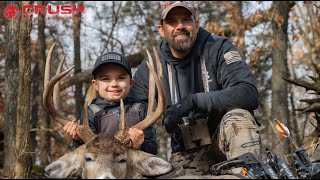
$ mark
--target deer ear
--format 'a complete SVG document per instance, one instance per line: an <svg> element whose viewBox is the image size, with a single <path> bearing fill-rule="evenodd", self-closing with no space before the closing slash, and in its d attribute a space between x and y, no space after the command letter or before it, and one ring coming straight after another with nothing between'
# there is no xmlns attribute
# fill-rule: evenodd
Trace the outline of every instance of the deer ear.
<svg viewBox="0 0 320 180"><path fill-rule="evenodd" d="M141 173L142 176L157 176L165 174L169 172L173 169L172 165L168 162L161 158L160 157L152 156L148 154L150 156L144 159L136 164L137 166L136 165L137 170Z"/></svg>

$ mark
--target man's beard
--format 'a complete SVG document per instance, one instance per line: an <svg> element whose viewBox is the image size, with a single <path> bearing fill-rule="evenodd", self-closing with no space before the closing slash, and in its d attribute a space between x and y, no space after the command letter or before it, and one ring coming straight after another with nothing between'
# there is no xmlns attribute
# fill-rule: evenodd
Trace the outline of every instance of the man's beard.
<svg viewBox="0 0 320 180"><path fill-rule="evenodd" d="M179 52L186 52L190 50L193 46L195 39L188 30L184 29L182 29L182 30L171 35L165 35L166 38L168 42L172 48ZM180 40L176 40L175 37L180 34L189 36L189 38L188 39Z"/></svg>

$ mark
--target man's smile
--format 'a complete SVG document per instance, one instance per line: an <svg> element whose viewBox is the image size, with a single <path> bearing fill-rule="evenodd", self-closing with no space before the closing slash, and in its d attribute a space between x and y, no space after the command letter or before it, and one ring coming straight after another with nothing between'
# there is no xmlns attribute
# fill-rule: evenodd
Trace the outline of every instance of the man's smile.
<svg viewBox="0 0 320 180"><path fill-rule="evenodd" d="M178 40L183 39L187 39L190 37L186 34L178 34L180 35L176 35L175 38L176 39Z"/></svg>

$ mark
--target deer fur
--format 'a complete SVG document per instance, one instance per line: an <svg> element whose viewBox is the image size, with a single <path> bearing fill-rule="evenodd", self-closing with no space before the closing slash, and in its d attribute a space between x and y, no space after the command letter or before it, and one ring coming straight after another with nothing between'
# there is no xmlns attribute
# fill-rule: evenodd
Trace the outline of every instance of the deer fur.
<svg viewBox="0 0 320 180"><path fill-rule="evenodd" d="M91 141L81 146L74 151L66 154L50 164L45 169L45 176L52 178L65 178L79 176L85 179L139 179L145 176L158 176L166 173L172 170L172 165L163 159L151 154L129 148L125 146L111 135L107 134L100 134Z"/></svg>

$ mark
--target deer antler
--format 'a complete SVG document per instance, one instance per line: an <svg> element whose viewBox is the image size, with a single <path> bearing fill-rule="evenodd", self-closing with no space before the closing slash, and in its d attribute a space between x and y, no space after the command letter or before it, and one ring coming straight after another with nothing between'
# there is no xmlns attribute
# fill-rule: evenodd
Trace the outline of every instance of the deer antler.
<svg viewBox="0 0 320 180"><path fill-rule="evenodd" d="M156 121L163 113L166 107L166 100L164 96L164 93L161 82L159 79L159 77L162 77L162 70L160 60L154 47L153 49L155 55L157 70L158 76L157 76L155 71L152 65L148 63L153 61L152 60L151 56L148 50L147 49L148 58L147 65L151 74L152 74L153 78L149 78L149 90L149 98L154 98L155 96L155 89L152 90L152 84L154 84L154 80L158 91L158 101L156 110L151 114L148 113L147 117L143 120L132 127L132 128L136 128L142 130L146 129L148 127ZM129 145L130 141L125 123L126 123L125 118L124 108L122 99L121 98L120 105L120 125L119 130L114 137L124 144ZM154 101L149 101L148 106L148 112L152 112L149 110L154 108Z"/></svg>
<svg viewBox="0 0 320 180"><path fill-rule="evenodd" d="M147 49L148 58L147 65L151 74L153 75L153 78L155 81L158 93L158 100L157 107L153 113L153 114L147 116L144 120L133 126L135 128L143 130L150 126L152 124L158 119L160 118L160 117L164 112L166 108L166 100L162 86L162 84L159 78L163 77L162 76L162 68L158 54L155 48L153 48L154 53L156 61L157 70L158 76L156 74L154 70L149 63L150 61L151 63L152 59L148 50ZM154 94L155 92L150 92L149 90L149 97L155 97L153 96L155 95L150 95L152 93ZM148 104L148 109L153 107L155 105L151 104ZM150 80L152 79L151 77Z"/></svg>
<svg viewBox="0 0 320 180"><path fill-rule="evenodd" d="M59 111L61 107L60 106L60 97L59 99L60 93L60 83L58 83L54 86L53 95L53 99L54 107ZM56 75L60 74L61 73L63 64L64 64L66 55L63 55L62 60L60 62L58 67L56 71Z"/></svg>
<svg viewBox="0 0 320 180"><path fill-rule="evenodd" d="M57 96L55 96L55 101L53 98L53 92L55 84L67 74L74 68L74 65L72 66L68 69L62 72L57 74L50 80L49 81L50 74L50 70L52 54L54 48L56 44L55 42L51 47L47 56L45 71L44 83L43 102L45 108L48 113L51 117L55 119L64 126L69 121L73 121L73 120L62 115L54 106L54 102L57 102ZM87 142L97 136L91 131L91 130L88 125L88 123L83 123L85 124L77 126L81 129L81 131L77 131L78 136L85 142ZM87 108L86 106L85 108L85 112L86 112ZM88 121L87 117L84 121ZM60 91L56 89L55 91ZM64 61L64 58L61 60Z"/></svg>

